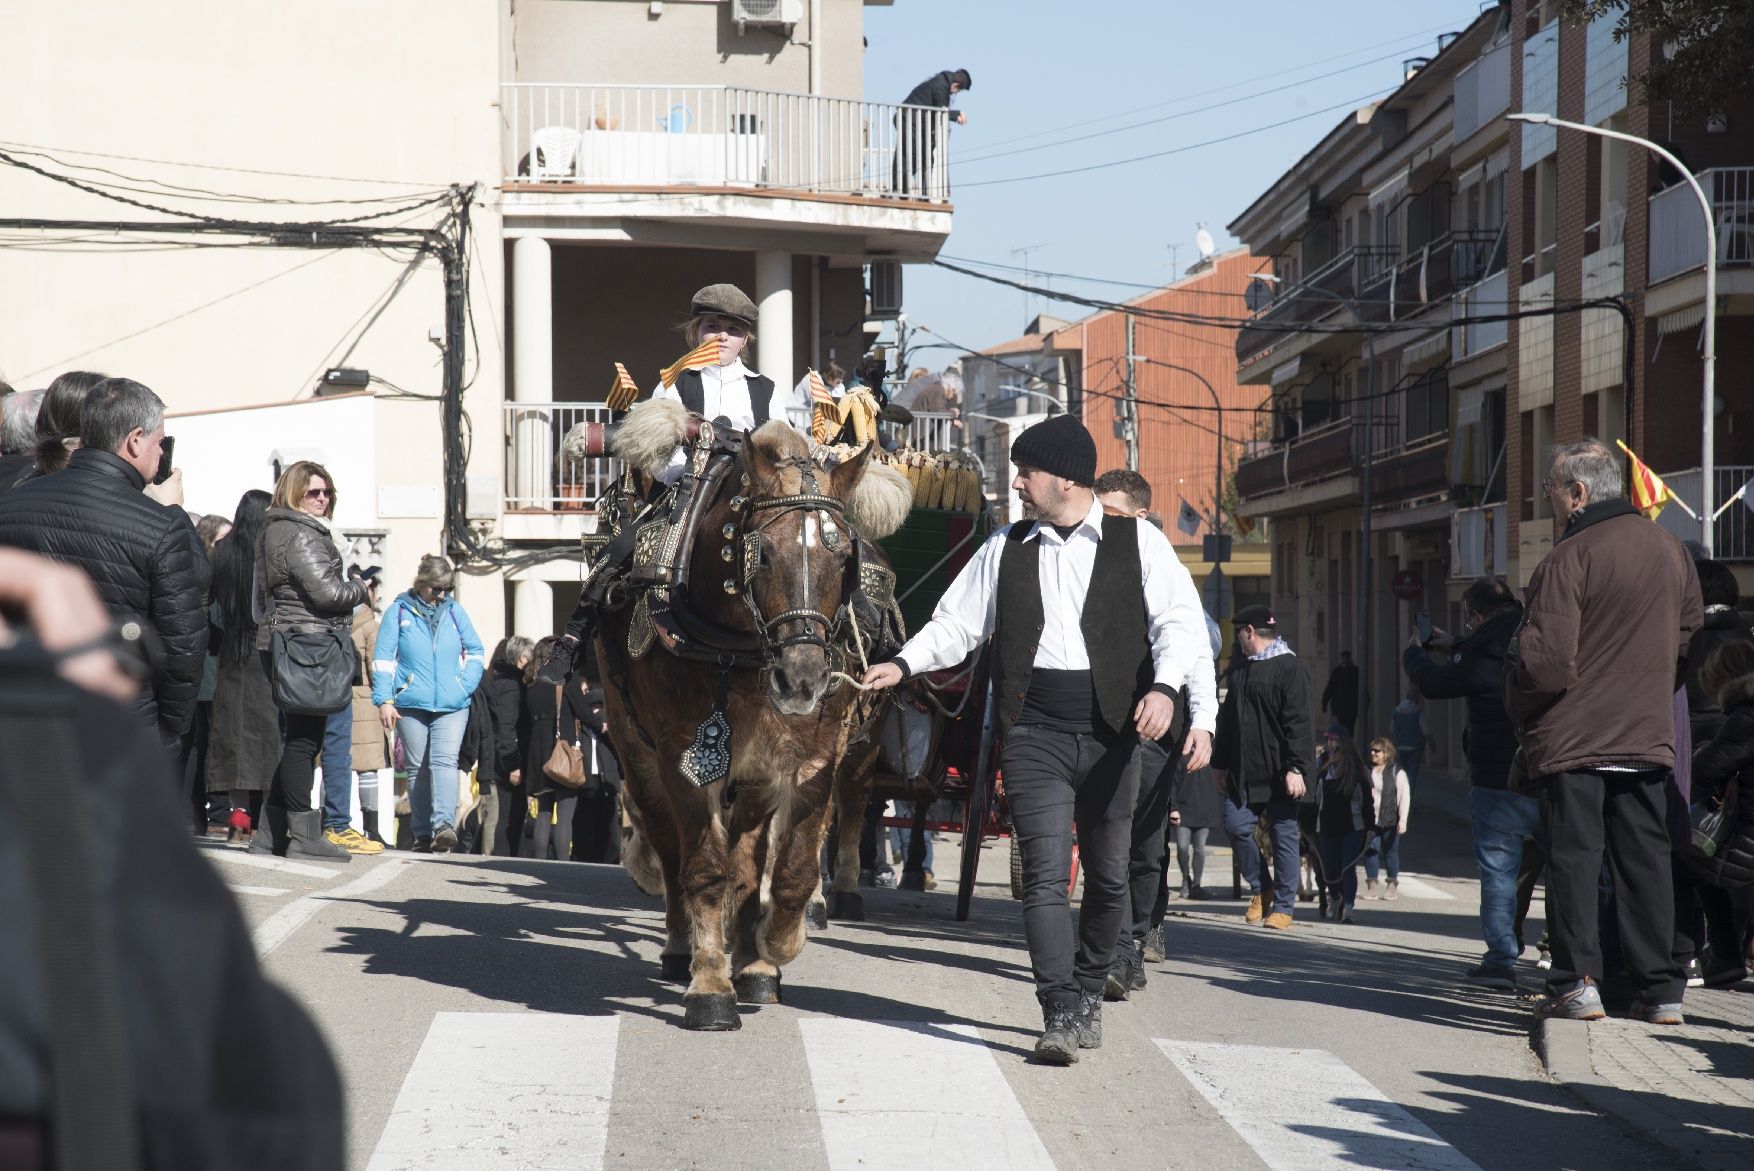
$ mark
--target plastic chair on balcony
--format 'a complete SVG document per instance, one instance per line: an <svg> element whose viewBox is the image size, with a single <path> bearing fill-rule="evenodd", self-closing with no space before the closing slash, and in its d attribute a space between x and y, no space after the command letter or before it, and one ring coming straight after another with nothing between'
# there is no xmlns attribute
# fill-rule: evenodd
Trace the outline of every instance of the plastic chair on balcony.
<svg viewBox="0 0 1754 1171"><path fill-rule="evenodd" d="M540 128L532 133L529 160L531 177L536 180L563 179L573 175L580 135L569 127L551 126Z"/></svg>

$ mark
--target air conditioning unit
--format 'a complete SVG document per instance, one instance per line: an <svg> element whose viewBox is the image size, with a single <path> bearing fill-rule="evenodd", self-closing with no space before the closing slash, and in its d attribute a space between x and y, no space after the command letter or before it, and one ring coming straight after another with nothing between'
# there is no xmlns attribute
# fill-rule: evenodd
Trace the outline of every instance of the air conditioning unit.
<svg viewBox="0 0 1754 1171"><path fill-rule="evenodd" d="M769 25L786 25L799 23L803 17L803 0L730 0L732 20L740 26L748 24Z"/></svg>
<svg viewBox="0 0 1754 1171"><path fill-rule="evenodd" d="M902 310L902 265L896 260L872 260L870 264L870 317L876 319L894 319Z"/></svg>

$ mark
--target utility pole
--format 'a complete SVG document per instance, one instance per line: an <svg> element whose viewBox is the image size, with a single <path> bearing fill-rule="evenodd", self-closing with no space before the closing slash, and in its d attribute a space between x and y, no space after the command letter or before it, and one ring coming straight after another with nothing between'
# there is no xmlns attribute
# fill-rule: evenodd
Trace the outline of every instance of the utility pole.
<svg viewBox="0 0 1754 1171"><path fill-rule="evenodd" d="M1138 411L1136 376L1135 318L1130 312L1125 317L1126 381L1123 424L1127 453L1127 468L1132 471L1138 471L1140 461Z"/></svg>

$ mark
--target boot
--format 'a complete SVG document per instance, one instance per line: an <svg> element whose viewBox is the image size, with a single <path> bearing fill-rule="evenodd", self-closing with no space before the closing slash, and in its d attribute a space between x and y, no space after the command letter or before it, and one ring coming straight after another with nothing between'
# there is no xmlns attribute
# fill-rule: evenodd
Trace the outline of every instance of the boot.
<svg viewBox="0 0 1754 1171"><path fill-rule="evenodd" d="M1365 891L1363 893L1364 898L1373 900L1378 898L1378 880L1374 878L1367 878Z"/></svg>
<svg viewBox="0 0 1754 1171"><path fill-rule="evenodd" d="M283 852L288 856L308 858L331 862L351 862L351 855L348 851L328 841L323 832L320 809L301 812L283 811L287 829L287 843Z"/></svg>
<svg viewBox="0 0 1754 1171"><path fill-rule="evenodd" d="M1074 1021L1079 1049L1100 1049L1102 1042L1102 1022L1101 1017L1103 997L1101 993L1082 992Z"/></svg>
<svg viewBox="0 0 1754 1171"><path fill-rule="evenodd" d="M1061 1066L1077 1062L1081 1031L1078 1026L1079 1010L1075 1005L1052 1003L1044 1007L1044 1031L1034 1047L1034 1055L1038 1063Z"/></svg>
<svg viewBox="0 0 1754 1171"><path fill-rule="evenodd" d="M284 855L287 849L288 837L287 812L284 807L263 803L249 845L250 852Z"/></svg>
<svg viewBox="0 0 1754 1171"><path fill-rule="evenodd" d="M378 812L374 810L362 811L362 819L364 827L364 837L382 846L390 845L379 835L378 822Z"/></svg>

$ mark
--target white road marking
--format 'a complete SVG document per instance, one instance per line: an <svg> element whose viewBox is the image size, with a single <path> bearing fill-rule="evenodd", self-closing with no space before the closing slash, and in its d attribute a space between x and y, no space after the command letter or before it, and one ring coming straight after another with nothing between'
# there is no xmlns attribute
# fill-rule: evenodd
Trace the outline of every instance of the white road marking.
<svg viewBox="0 0 1754 1171"><path fill-rule="evenodd" d="M267 897L279 896L288 893L287 888L234 884L227 884L234 893Z"/></svg>
<svg viewBox="0 0 1754 1171"><path fill-rule="evenodd" d="M807 1018L800 1023L830 1169L893 1168L902 1171L942 1168L992 1169L996 1171L1052 1170L1053 1162L978 1031L970 1025L947 1026Z"/></svg>
<svg viewBox="0 0 1754 1171"><path fill-rule="evenodd" d="M405 1080L366 1171L468 1171L488 1167L514 1167L522 1171L580 1171L603 1168L618 1035L618 1017L522 1013L438 1013Z"/></svg>
<svg viewBox="0 0 1754 1171"><path fill-rule="evenodd" d="M1242 1045L1178 1042L1159 1039L1155 1043L1272 1171L1355 1171L1360 1167L1400 1168L1415 1171L1476 1171L1480 1169L1331 1053L1314 1049L1284 1049Z"/></svg>
<svg viewBox="0 0 1754 1171"><path fill-rule="evenodd" d="M409 859L396 859L378 864L354 881L331 890L306 894L283 907L261 923L252 934L258 956L265 956L311 918L321 907L324 902L346 900L387 884L413 864Z"/></svg>
<svg viewBox="0 0 1754 1171"><path fill-rule="evenodd" d="M254 867L311 877L332 878L339 877L346 872L333 865L329 866L286 859L269 854L254 854L241 850L220 847L202 849L202 855L215 862Z"/></svg>
<svg viewBox="0 0 1754 1171"><path fill-rule="evenodd" d="M1453 900L1453 895L1417 877L1403 872L1397 879L1398 893L1404 898L1431 900Z"/></svg>

